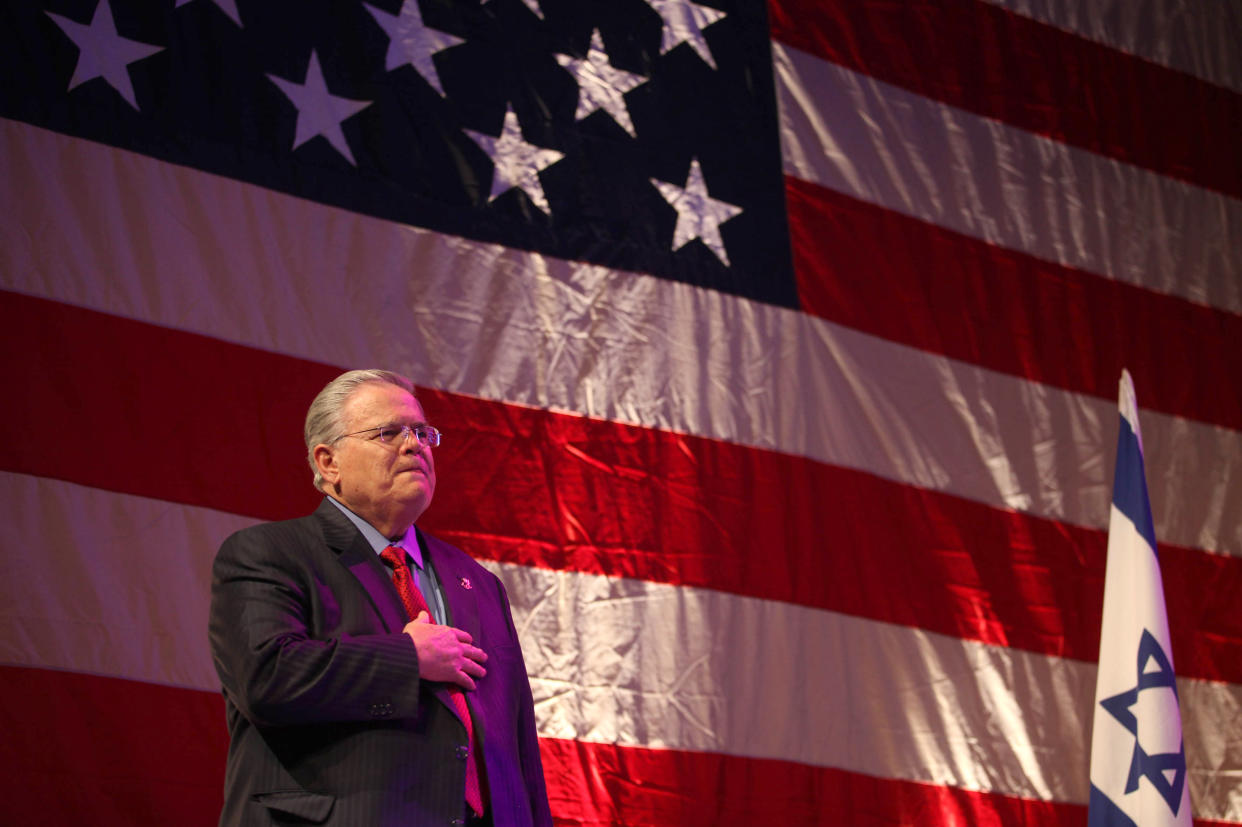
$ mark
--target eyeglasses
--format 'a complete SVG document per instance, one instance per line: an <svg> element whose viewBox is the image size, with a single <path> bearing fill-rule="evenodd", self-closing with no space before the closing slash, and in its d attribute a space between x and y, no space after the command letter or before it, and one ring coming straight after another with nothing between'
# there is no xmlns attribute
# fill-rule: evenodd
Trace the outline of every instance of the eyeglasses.
<svg viewBox="0 0 1242 827"><path fill-rule="evenodd" d="M442 436L441 432L429 425L410 426L406 425L388 424L343 435L337 439L348 437L357 437L361 434L375 432L380 442L387 444L394 443L403 444L413 436L419 445L423 447L434 447L440 444Z"/></svg>

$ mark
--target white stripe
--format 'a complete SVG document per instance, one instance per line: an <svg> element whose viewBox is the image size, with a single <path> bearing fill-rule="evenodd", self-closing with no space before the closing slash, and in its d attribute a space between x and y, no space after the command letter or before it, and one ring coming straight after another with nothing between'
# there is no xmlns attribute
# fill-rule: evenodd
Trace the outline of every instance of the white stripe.
<svg viewBox="0 0 1242 827"><path fill-rule="evenodd" d="M107 492L66 482L10 473L0 473L0 499L7 505L2 538L5 575L0 581L0 663L75 671L213 691L220 688L206 648L210 571L216 547L232 532L255 523L254 519L136 496Z"/></svg>
<svg viewBox="0 0 1242 827"><path fill-rule="evenodd" d="M1111 401L1062 391L892 343L792 311L659 279L549 258L382 221L20 124L0 120L0 171L10 183L0 211L0 285L19 291L330 364L392 366L425 385L485 398L704 436L802 456L984 503L1102 530L1107 526L1111 451L1116 439L1116 413ZM1242 555L1242 433L1145 411L1143 418L1157 532L1162 542ZM141 238L142 244L117 244L115 238Z"/></svg>
<svg viewBox="0 0 1242 827"><path fill-rule="evenodd" d="M871 775L1042 800L1086 804L1095 665L994 646L835 613L709 590L489 563L507 585L532 682L539 730L543 736L630 746L659 747L789 761ZM1186 680L1179 682L1189 722L1186 747L1196 811L1202 817L1242 820L1240 784L1215 772L1232 741L1228 728L1211 733L1211 720L1224 725L1242 708L1242 685Z"/></svg>
<svg viewBox="0 0 1242 827"><path fill-rule="evenodd" d="M1119 414L1134 435L1137 442L1140 456L1143 452L1143 444L1142 433L1138 410L1137 398L1131 375L1127 369L1123 369L1119 382L1118 400ZM1113 524L1114 514L1110 518L1110 531Z"/></svg>
<svg viewBox="0 0 1242 827"><path fill-rule="evenodd" d="M540 735L627 746L680 749L784 760L874 775L1047 800L1085 803L1087 743L1095 670L1092 664L978 644L905 627L722 592L491 563L507 585L532 680ZM0 474L0 497L15 506L3 537L8 573L0 587L0 662L71 670L210 691L218 689L208 653L205 633L210 563L223 538L252 519L15 474ZM1183 680L1189 762L1198 769L1192 792L1201 816L1242 820L1237 784L1211 771L1230 744L1231 719L1242 706L1242 685Z"/></svg>
<svg viewBox="0 0 1242 827"><path fill-rule="evenodd" d="M1242 253L1235 240L1242 236L1242 201L1088 152L918 95L778 43L772 43L785 173L1007 249L1236 313L1242 312Z"/></svg>
<svg viewBox="0 0 1242 827"><path fill-rule="evenodd" d="M1140 3L1121 0L985 0L1014 12L1094 41L1237 91L1242 91L1242 51L1237 46L1242 40L1242 8L1237 3L1212 0L1188 3L1183 0L1150 0Z"/></svg>

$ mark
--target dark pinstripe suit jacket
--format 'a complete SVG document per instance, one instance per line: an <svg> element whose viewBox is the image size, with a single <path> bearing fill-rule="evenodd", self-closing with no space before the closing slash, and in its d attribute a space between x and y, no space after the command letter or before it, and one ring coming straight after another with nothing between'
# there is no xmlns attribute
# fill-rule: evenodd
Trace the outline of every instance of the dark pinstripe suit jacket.
<svg viewBox="0 0 1242 827"><path fill-rule="evenodd" d="M325 501L310 517L250 527L227 538L214 563L209 636L215 667L223 685L230 739L221 825L321 824L330 825L448 825L464 816L465 730L448 705L442 684L420 681L415 647L402 630L406 616L387 570L361 534L331 503ZM469 632L488 656L487 674L469 696L476 732L481 736L491 812L497 826L551 825L536 736L531 694L505 591L499 580L456 547L423 534L426 550L442 585L450 624Z"/></svg>

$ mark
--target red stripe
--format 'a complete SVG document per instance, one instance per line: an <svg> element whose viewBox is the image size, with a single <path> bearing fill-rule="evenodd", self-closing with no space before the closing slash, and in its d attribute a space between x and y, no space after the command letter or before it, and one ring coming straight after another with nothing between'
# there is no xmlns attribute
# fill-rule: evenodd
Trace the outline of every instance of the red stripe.
<svg viewBox="0 0 1242 827"><path fill-rule="evenodd" d="M1085 822L1085 806L1026 799L893 779L878 778L831 768L811 767L790 762L668 750L640 749L544 738L540 745L556 824L584 827L624 824L633 827L664 827L675 824L750 827L757 824L806 825L851 825L855 827L889 827L914 824L943 826L999 827L1016 824L1064 825L1077 827Z"/></svg>
<svg viewBox="0 0 1242 827"><path fill-rule="evenodd" d="M1045 654L1095 661L1098 655L1107 533L996 508L802 458L710 440L433 393L421 394L432 419L460 424L436 456L441 482L425 526L480 558L713 589L819 608ZM1242 619L1230 596L1242 587L1242 559L1166 545L1160 551L1178 675L1242 682ZM1205 581L1218 584L1211 595L1201 594Z"/></svg>
<svg viewBox="0 0 1242 827"><path fill-rule="evenodd" d="M982 0L923 0L917 3L896 3L885 0L768 0L772 37L793 47L944 103L1085 149L1235 196L1242 195L1242 153L1237 152L1238 124L1242 123L1242 94L1018 15Z"/></svg>
<svg viewBox="0 0 1242 827"><path fill-rule="evenodd" d="M180 825L216 825L223 799L224 763L227 744L223 703L219 695L110 678L3 665L0 669L0 718L4 741L0 763L0 795L5 825Z"/></svg>
<svg viewBox="0 0 1242 827"><path fill-rule="evenodd" d="M1104 533L1007 511L793 456L699 438L428 391L421 393L428 416L446 430L445 444L437 451L438 495L425 526L482 559L716 589L927 629L971 640L1093 661L1098 651L1105 545ZM0 408L0 428L10 434L71 433L90 423L90 462L78 442L30 437L0 444L0 468L270 519L309 512L316 500L297 440L305 406L334 369L40 300L7 294L0 306L8 375L25 391ZM1164 545L1161 554L1178 674L1242 683L1242 620L1228 597L1242 587L1242 559ZM149 378L171 370L194 379L175 378L172 392ZM134 445L149 448L135 464Z"/></svg>
<svg viewBox="0 0 1242 827"><path fill-rule="evenodd" d="M108 490L210 507L231 513L273 519L304 515L318 503L300 436L308 402L339 369L31 297L0 291L0 327L4 363L21 395L17 406L0 405L0 421L19 429L0 442L0 468L75 482ZM82 434L86 442L65 442L63 428ZM230 455L246 457L240 466L228 467L221 460Z"/></svg>
<svg viewBox="0 0 1242 827"><path fill-rule="evenodd" d="M1242 316L1051 263L947 230L797 179L785 179L795 269L802 308L808 313L891 340L1013 375L1081 393L1114 399L1121 369L1128 366L1146 408L1242 430L1242 394L1221 391L1223 377L1242 376Z"/></svg>

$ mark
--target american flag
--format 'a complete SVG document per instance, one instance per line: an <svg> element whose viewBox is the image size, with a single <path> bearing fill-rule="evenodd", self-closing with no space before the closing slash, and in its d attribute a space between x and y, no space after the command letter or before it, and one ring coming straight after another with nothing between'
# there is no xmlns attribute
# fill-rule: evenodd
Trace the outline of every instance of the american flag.
<svg viewBox="0 0 1242 827"><path fill-rule="evenodd" d="M246 524L307 514L316 504L299 432L311 396L342 368L387 367L414 377L430 420L444 431L438 495L424 526L484 561L506 582L524 644L553 812L560 824L1084 824L1116 422L1113 394L1123 366L1136 378L1196 824L1242 824L1242 355L1242 12L1236 3L882 0L33 0L0 8L0 269L7 401L0 407L5 575L0 591L4 820L14 823L212 824L220 805L226 733L205 635L210 561L223 537Z"/></svg>

